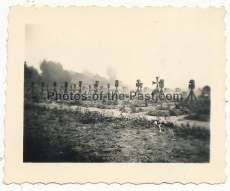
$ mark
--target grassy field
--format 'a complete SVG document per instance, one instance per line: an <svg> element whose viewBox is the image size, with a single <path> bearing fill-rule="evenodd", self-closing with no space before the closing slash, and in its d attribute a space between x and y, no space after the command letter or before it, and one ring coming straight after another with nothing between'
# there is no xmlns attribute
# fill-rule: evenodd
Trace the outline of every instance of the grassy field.
<svg viewBox="0 0 230 191"><path fill-rule="evenodd" d="M144 117L128 115L115 116L110 112L98 112L79 107L75 109L51 109L45 106L39 106L32 104L24 104L24 140L23 161L26 162L120 162L172 163L200 163L209 162L210 148L210 133L209 129L205 129L198 126L183 125L179 126L175 126L169 123L162 125L162 131L160 132L158 127L154 125L154 120L150 120Z"/></svg>

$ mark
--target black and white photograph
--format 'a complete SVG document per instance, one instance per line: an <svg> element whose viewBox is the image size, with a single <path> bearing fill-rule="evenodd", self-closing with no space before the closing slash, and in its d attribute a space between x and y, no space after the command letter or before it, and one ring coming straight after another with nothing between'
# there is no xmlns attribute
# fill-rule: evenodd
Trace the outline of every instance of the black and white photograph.
<svg viewBox="0 0 230 191"><path fill-rule="evenodd" d="M225 157L226 151L225 106L227 102L224 96L225 88L225 68L226 60L225 45L226 41L224 17L227 11L222 7L195 8L183 7L179 8L167 6L163 7L99 7L95 6L77 7L28 7L10 6L7 48L7 77L5 131L5 148L4 183L60 184L73 183L83 184L87 183L122 184L129 183L133 184L190 183L221 183L225 181L226 175L224 170L226 166Z"/></svg>
<svg viewBox="0 0 230 191"><path fill-rule="evenodd" d="M138 16L138 22L134 22L135 18L127 17L123 19L122 14L110 14L110 17L99 24L99 20L102 20L103 14L93 18L76 19L76 25L49 25L25 24L25 55L24 68L24 108L23 131L23 162L48 162L105 163L210 163L210 117L212 68L210 67L215 61L217 56L210 47L211 41L202 40L200 35L194 28L201 30L208 36L214 33L198 23L203 23L202 17L197 23L197 17L191 17L198 12L180 13L173 17L169 16L176 10L169 10L163 19L158 17L158 9L150 18L141 10ZM178 28L173 27L171 32L165 31L165 27L178 24L182 25ZM178 16L185 16L178 21ZM142 26L149 26L147 30Z"/></svg>

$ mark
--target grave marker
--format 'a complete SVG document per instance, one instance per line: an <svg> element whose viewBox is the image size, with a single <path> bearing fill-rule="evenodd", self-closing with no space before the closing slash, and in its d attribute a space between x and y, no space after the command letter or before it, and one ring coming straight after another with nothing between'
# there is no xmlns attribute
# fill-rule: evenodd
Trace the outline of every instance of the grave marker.
<svg viewBox="0 0 230 191"><path fill-rule="evenodd" d="M65 82L64 93L67 93L68 86L68 82L67 81Z"/></svg>

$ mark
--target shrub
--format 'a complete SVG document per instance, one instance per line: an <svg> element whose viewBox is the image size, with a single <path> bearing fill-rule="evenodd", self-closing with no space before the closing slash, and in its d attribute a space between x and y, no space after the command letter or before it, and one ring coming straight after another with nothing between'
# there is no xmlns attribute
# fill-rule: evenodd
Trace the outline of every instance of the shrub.
<svg viewBox="0 0 230 191"><path fill-rule="evenodd" d="M186 116L183 118L189 120L206 121L209 121L210 120L210 116L205 114L191 114Z"/></svg>
<svg viewBox="0 0 230 191"><path fill-rule="evenodd" d="M155 116L168 116L168 111L152 110L150 110L150 111L146 113L146 115Z"/></svg>
<svg viewBox="0 0 230 191"><path fill-rule="evenodd" d="M178 109L177 109L173 108L175 109L170 109L169 111L169 115L172 116L178 116L183 114L183 112Z"/></svg>
<svg viewBox="0 0 230 191"><path fill-rule="evenodd" d="M145 100L144 103L145 107L149 107L147 106L149 105L147 100Z"/></svg>
<svg viewBox="0 0 230 191"><path fill-rule="evenodd" d="M189 136L191 136L198 139L205 140L209 141L210 139L210 130L199 126L193 126L191 127L189 123L187 125L181 124L181 126L175 126L174 128L174 132L175 132L177 136L179 136L187 138Z"/></svg>
<svg viewBox="0 0 230 191"><path fill-rule="evenodd" d="M116 105L118 105L118 101L116 100L114 100L113 104Z"/></svg>
<svg viewBox="0 0 230 191"><path fill-rule="evenodd" d="M120 108L119 106L119 111L124 112L126 112L125 107L126 107L124 103Z"/></svg>
<svg viewBox="0 0 230 191"><path fill-rule="evenodd" d="M130 110L131 113L136 113L136 107L135 106L131 104L130 107L131 112Z"/></svg>
<svg viewBox="0 0 230 191"><path fill-rule="evenodd" d="M159 106L154 109L158 110L169 110L171 108L167 107Z"/></svg>

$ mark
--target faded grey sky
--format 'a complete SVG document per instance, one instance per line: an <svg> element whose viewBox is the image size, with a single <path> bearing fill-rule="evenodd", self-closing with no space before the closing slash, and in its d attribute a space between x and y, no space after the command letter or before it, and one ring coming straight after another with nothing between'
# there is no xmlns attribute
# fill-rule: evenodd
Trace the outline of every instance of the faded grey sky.
<svg viewBox="0 0 230 191"><path fill-rule="evenodd" d="M27 24L25 27L25 59L29 65L39 68L39 63L44 59L61 63L65 69L81 72L85 69L103 76L107 77L106 68L110 66L115 69L119 80L123 81L130 85L135 85L136 79L141 79L145 86L152 87L151 82L157 75L165 80L165 87L175 88L176 87L187 88L189 79L195 79L197 87L201 87L205 85L210 85L210 79L215 71L213 66L222 55L218 48L223 44L224 38L220 37L223 27L214 11L207 9L192 9L183 11L183 9L169 8L164 12L160 9L136 9L136 13L134 16L129 8L118 11L112 8L110 11L95 9L94 14L90 14L83 10L76 13L69 11L65 16L62 21L48 24Z"/></svg>

